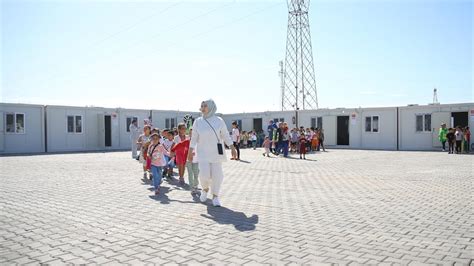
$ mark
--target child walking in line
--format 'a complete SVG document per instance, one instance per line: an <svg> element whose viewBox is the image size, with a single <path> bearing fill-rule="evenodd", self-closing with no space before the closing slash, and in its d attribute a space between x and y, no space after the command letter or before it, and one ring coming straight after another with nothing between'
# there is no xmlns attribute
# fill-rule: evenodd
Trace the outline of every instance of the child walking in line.
<svg viewBox="0 0 474 266"><path fill-rule="evenodd" d="M269 138L270 137L265 137L264 141L262 145L264 147L265 153L264 151L263 156L271 157L270 156L270 148L272 143Z"/></svg>
<svg viewBox="0 0 474 266"><path fill-rule="evenodd" d="M155 191L155 195L159 195L160 191L160 187L162 175L162 169L166 164L165 155L170 156L169 152L168 152L160 142L160 137L158 133L154 133L151 135L152 141L148 149L148 155L151 159L151 169L153 176L153 184Z"/></svg>
<svg viewBox="0 0 474 266"><path fill-rule="evenodd" d="M185 171L190 139L186 134L186 126L183 122L178 125L178 135L174 139L174 144L171 155L175 155L176 165L178 169L179 179L179 186L185 186L184 175Z"/></svg>
<svg viewBox="0 0 474 266"><path fill-rule="evenodd" d="M143 134L139 136L137 143L138 147L140 151L139 157L139 161L143 166L143 171L144 173L143 178L145 181L150 174L149 171L150 169L147 164L148 154L147 155L148 148L150 144L151 127L145 124L144 128L144 132ZM151 175L150 178L151 180Z"/></svg>
<svg viewBox="0 0 474 266"><path fill-rule="evenodd" d="M173 148L174 144L174 131L167 129L166 128L163 132L163 145L164 147L170 155L165 155L165 158L166 164L163 168L163 174L166 178L168 181L172 181L173 171L174 166L175 168L174 158L171 154L171 149Z"/></svg>
<svg viewBox="0 0 474 266"><path fill-rule="evenodd" d="M193 161L191 162L187 161L186 165L188 173L188 177L189 185L191 189L191 194L193 195L198 193L198 189L199 181L198 177L199 175L199 169L198 160L196 152L196 150L193 150ZM192 138L192 129L190 129L189 132L189 138ZM189 146L191 144L188 144L188 148Z"/></svg>
<svg viewBox="0 0 474 266"><path fill-rule="evenodd" d="M306 160L305 156L306 154L307 143L307 139L304 133L301 133L299 140L299 145L300 147L299 151L300 155L300 159L302 159Z"/></svg>
<svg viewBox="0 0 474 266"><path fill-rule="evenodd" d="M448 132L446 136L448 143L448 154L452 154L454 153L455 137L454 130L453 128L449 128Z"/></svg>
<svg viewBox="0 0 474 266"><path fill-rule="evenodd" d="M146 162L147 168L150 174L149 173L149 178L151 182L153 177L153 176L151 172L151 158L148 156L147 155ZM151 129L151 132L150 137L151 135L151 134L156 133L160 136L160 143L162 140L159 129L155 127ZM151 136L150 138L150 144L151 142ZM147 150L145 153L148 154Z"/></svg>

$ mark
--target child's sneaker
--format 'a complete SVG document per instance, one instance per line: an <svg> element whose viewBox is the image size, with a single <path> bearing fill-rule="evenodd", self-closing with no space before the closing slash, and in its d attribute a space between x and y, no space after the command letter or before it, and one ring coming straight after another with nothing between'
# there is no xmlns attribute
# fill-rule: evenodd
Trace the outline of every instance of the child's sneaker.
<svg viewBox="0 0 474 266"><path fill-rule="evenodd" d="M179 180L179 184L180 186L184 186L185 184L184 178L181 178L180 176Z"/></svg>
<svg viewBox="0 0 474 266"><path fill-rule="evenodd" d="M219 201L218 197L214 197L216 198L213 198L212 202L214 207L221 207L220 201Z"/></svg>
<svg viewBox="0 0 474 266"><path fill-rule="evenodd" d="M158 196L160 194L160 190L158 187L155 191L155 195Z"/></svg>
<svg viewBox="0 0 474 266"><path fill-rule="evenodd" d="M203 203L207 201L207 192L203 190L202 189L200 197L200 201Z"/></svg>

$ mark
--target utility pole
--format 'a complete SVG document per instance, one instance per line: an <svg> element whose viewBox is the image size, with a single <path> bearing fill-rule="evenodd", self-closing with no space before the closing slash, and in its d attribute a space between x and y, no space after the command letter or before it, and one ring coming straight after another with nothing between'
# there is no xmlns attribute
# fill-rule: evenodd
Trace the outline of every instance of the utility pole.
<svg viewBox="0 0 474 266"><path fill-rule="evenodd" d="M282 110L294 110L297 112L302 107L303 110L310 109L318 109L318 102L316 85L312 49L308 11L310 0L287 0L288 10L288 24L285 63L283 74L284 84L284 88L282 88Z"/></svg>

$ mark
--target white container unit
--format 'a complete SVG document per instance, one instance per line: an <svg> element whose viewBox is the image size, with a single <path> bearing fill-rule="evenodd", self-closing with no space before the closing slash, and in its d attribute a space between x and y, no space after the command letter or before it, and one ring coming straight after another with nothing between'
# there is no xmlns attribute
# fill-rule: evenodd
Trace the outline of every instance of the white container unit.
<svg viewBox="0 0 474 266"><path fill-rule="evenodd" d="M4 103L0 103L0 154L27 153L40 153L45 152L45 140L44 136L45 132L44 117L44 107L41 105Z"/></svg>
<svg viewBox="0 0 474 266"><path fill-rule="evenodd" d="M172 129L178 126L178 124L184 122L184 116L189 115L190 115L195 119L201 116L201 113L197 112L176 111L168 110L152 110L152 120L153 126L159 128L160 130L165 129Z"/></svg>
<svg viewBox="0 0 474 266"><path fill-rule="evenodd" d="M120 116L119 109L92 107L53 106L52 106L45 106L47 134L47 152L79 151L110 150L125 148L120 144Z"/></svg>
<svg viewBox="0 0 474 266"><path fill-rule="evenodd" d="M399 108L399 123L400 150L440 150L441 144L438 139L439 128L442 123L446 123L447 127L453 127L460 126L464 127L469 126L471 129L474 124L474 103L467 103L463 104L454 104L432 105L418 106L418 105L402 107Z"/></svg>
<svg viewBox="0 0 474 266"><path fill-rule="evenodd" d="M133 119L137 119L138 125L141 130L143 129L145 119L151 119L151 110L129 109L123 109L121 108L116 110L119 116L119 126L118 126L120 138L119 141L119 145L118 145L120 149L131 149L131 145L130 132L129 127Z"/></svg>
<svg viewBox="0 0 474 266"><path fill-rule="evenodd" d="M287 122L290 128L299 126L325 129L325 146L336 148L397 150L438 150L442 147L438 139L438 133L441 123L446 123L448 127L463 126L474 126L474 103L453 104L374 108L343 108L293 111L284 111L225 114L221 114L230 132L232 121L237 121L242 131L263 130L266 135L269 121ZM196 118L202 115L198 112L147 110L112 108L60 106L48 106L24 104L0 103L0 154L54 152L96 151L101 150L122 150L131 149L129 126L134 117L138 120L139 127L143 129L144 119L151 119L153 126L161 129L177 127L187 113Z"/></svg>
<svg viewBox="0 0 474 266"><path fill-rule="evenodd" d="M293 120L294 112L290 111L280 111L272 112L268 111L266 112L243 113L229 114L223 114L222 117L226 123L226 124L230 132L232 122L235 121L237 122L241 131L251 131L256 130L258 133L261 129L267 134L267 128L270 120L274 121L283 122L287 122L290 128L294 126Z"/></svg>

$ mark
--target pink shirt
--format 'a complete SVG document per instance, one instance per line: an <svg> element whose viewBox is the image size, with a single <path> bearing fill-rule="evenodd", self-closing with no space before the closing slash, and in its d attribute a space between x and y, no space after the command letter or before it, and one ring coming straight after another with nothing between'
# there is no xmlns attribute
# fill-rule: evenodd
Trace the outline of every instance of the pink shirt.
<svg viewBox="0 0 474 266"><path fill-rule="evenodd" d="M151 159L151 165L155 166L160 167L166 166L166 161L164 157L164 155L170 156L169 152L166 150L162 144L151 144L148 149L148 153Z"/></svg>
<svg viewBox="0 0 474 266"><path fill-rule="evenodd" d="M270 148L271 142L269 140L265 140L263 144L264 148Z"/></svg>

